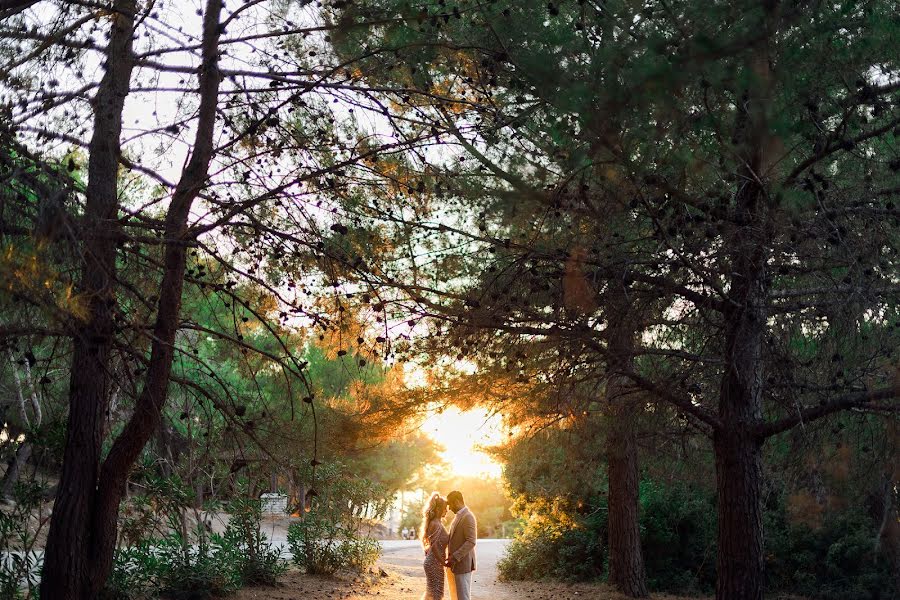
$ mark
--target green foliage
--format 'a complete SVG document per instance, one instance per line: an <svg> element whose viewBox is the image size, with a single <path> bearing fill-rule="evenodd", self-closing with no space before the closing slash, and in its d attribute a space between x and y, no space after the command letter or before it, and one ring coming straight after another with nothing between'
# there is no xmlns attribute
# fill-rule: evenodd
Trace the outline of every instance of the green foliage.
<svg viewBox="0 0 900 600"><path fill-rule="evenodd" d="M208 539L200 533L195 547L187 544L177 533L164 539L160 545L160 550L164 559L160 564L163 568L159 578L161 595L174 598L208 598L233 592L240 588L242 582L241 578L242 562L241 549L233 543L234 539L212 534Z"/></svg>
<svg viewBox="0 0 900 600"><path fill-rule="evenodd" d="M165 559L159 552L159 548L155 545L158 540L151 540L147 539L117 549L114 556L113 568L103 593L104 600L127 600L153 597L161 584L161 576L165 571Z"/></svg>
<svg viewBox="0 0 900 600"><path fill-rule="evenodd" d="M715 582L716 520L715 500L711 493L695 489L681 483L663 484L646 481L641 486L641 499L642 513L640 519L642 545L649 584L653 589L681 593L695 593L712 589Z"/></svg>
<svg viewBox="0 0 900 600"><path fill-rule="evenodd" d="M380 553L380 546L377 541L362 534L362 526L368 519L383 516L388 504L384 499L382 486L371 481L346 472L340 464L328 464L321 467L322 488L315 492L310 510L300 521L291 524L288 531L288 543L294 562L309 573L318 574L331 574L343 569L362 570L374 564Z"/></svg>
<svg viewBox="0 0 900 600"><path fill-rule="evenodd" d="M266 584L271 585L275 583L278 576L286 570L288 564L282 559L280 549L273 546L261 529L262 505L261 500L239 496L229 504L230 520L222 538L232 547L238 551L237 561L239 562L241 579L244 585Z"/></svg>
<svg viewBox="0 0 900 600"><path fill-rule="evenodd" d="M231 518L223 534L209 533L200 524L192 535L184 536L176 531L157 539L145 539L118 549L114 559L114 566L104 596L110 600L121 600L158 597L189 598L206 598L230 593L245 585L272 584L287 567L278 548L273 546L260 530L261 501L240 496L229 505Z"/></svg>
<svg viewBox="0 0 900 600"><path fill-rule="evenodd" d="M199 599L228 594L240 588L242 584L242 569L244 561L241 548L236 544L233 536L207 535L198 528L195 541L176 532L156 540L146 540L135 546L130 546L117 550L114 559L113 573L107 583L105 597L111 600L125 600L160 597L171 598L194 598Z"/></svg>
<svg viewBox="0 0 900 600"><path fill-rule="evenodd" d="M361 535L330 519L322 513L312 511L297 522L291 524L288 531L288 543L295 563L311 574L331 574L344 569L362 570L374 564L380 554L380 546L376 540Z"/></svg>
<svg viewBox="0 0 900 600"><path fill-rule="evenodd" d="M36 534L30 522L34 515L39 513L44 487L34 482L18 482L13 493L12 504L0 506L0 597L11 600L23 600L37 597L39 574L42 564L41 554L34 550Z"/></svg>
<svg viewBox="0 0 900 600"><path fill-rule="evenodd" d="M817 528L789 521L786 499L778 495L764 511L766 535L766 573L770 590L827 600L862 600L892 597L897 594L887 551L876 548L877 527L858 506L828 513ZM641 486L641 509L640 522L643 552L650 586L656 591L684 594L708 594L715 586L716 520L715 499L711 492L696 489L685 484L644 481ZM606 539L606 514L603 497L597 497L588 508L580 508L558 501L535 500L517 505L517 511L529 514L525 527L517 536L499 565L501 575L507 579L537 579L588 580L603 577Z"/></svg>
<svg viewBox="0 0 900 600"><path fill-rule="evenodd" d="M533 513L510 546L498 565L502 578L511 580L548 578L580 581L596 579L603 574L605 557L603 529L605 525L605 517L598 511L584 518L572 518L571 508L557 502L543 505L539 512Z"/></svg>
<svg viewBox="0 0 900 600"><path fill-rule="evenodd" d="M892 571L889 558L881 548L876 546L877 532L866 515L857 510L848 510L827 516L819 527L812 528L802 523L792 523L786 519L783 505L765 513L767 532L767 577L772 588L791 591L800 595L826 600L862 600L897 597L896 576Z"/></svg>

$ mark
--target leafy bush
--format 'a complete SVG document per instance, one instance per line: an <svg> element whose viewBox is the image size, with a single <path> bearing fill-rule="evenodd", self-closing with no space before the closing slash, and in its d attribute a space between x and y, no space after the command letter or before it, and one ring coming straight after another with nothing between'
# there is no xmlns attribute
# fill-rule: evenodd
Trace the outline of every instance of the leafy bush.
<svg viewBox="0 0 900 600"><path fill-rule="evenodd" d="M826 600L875 600L896 597L898 591L885 550L876 551L875 540L877 527L863 510L853 506L827 514L818 528L788 520L785 499L774 493L763 513L765 524L768 590ZM707 593L715 586L716 531L716 507L713 495L684 484L663 485L646 481L641 484L641 539L649 586L654 590L684 594ZM501 576L507 579L599 579L604 573L606 530L606 504L599 498L579 510L559 499L520 500L519 513L528 516L525 527L518 533L499 565Z"/></svg>
<svg viewBox="0 0 900 600"><path fill-rule="evenodd" d="M238 551L237 561L243 585L274 584L279 576L287 569L287 563L282 559L280 549L272 545L260 528L262 513L262 502L258 499L239 497L229 505L230 520L223 537L229 546Z"/></svg>
<svg viewBox="0 0 900 600"><path fill-rule="evenodd" d="M169 598L199 600L227 594L235 591L241 587L241 558L240 549L223 536L212 534L207 538L200 534L196 546L185 546L177 534L166 539L167 543L162 546L163 556L163 572L160 578L160 590L162 595Z"/></svg>
<svg viewBox="0 0 900 600"><path fill-rule="evenodd" d="M864 600L897 597L898 592L890 561L883 550L877 551L875 543L876 531L865 513L853 509L828 515L816 529L802 523L793 524L787 519L782 506L765 514L767 531L767 576L770 587L824 600Z"/></svg>
<svg viewBox="0 0 900 600"><path fill-rule="evenodd" d="M150 540L142 540L133 545L118 548L114 555L113 568L104 590L103 595L104 600L124 600L153 597L161 586L160 579L165 571L163 558L153 545L154 541Z"/></svg>
<svg viewBox="0 0 900 600"><path fill-rule="evenodd" d="M509 580L550 578L581 581L595 579L603 575L605 554L603 543L605 539L605 516L598 511L586 517L572 516L569 507L559 501L544 504L538 512L532 514L508 548L507 552L498 565L502 577Z"/></svg>
<svg viewBox="0 0 900 600"><path fill-rule="evenodd" d="M716 540L716 509L714 497L682 484L662 485L646 481L641 484L640 497L642 509L640 517L641 539L649 586L654 590L690 594L703 592L713 589L715 584Z"/></svg>
<svg viewBox="0 0 900 600"><path fill-rule="evenodd" d="M301 520L290 525L287 536L289 546L294 562L312 574L331 574L343 569L364 570L376 562L380 554L380 545L378 541L361 535L322 513L312 511Z"/></svg>
<svg viewBox="0 0 900 600"><path fill-rule="evenodd" d="M369 480L344 473L341 465L333 464L322 467L321 478L327 483L323 489L315 494L310 511L299 521L291 524L288 531L288 543L294 562L309 573L318 574L330 574L343 569L363 570L373 565L380 555L380 544L375 540L365 536L360 532L367 516L374 517L382 516L386 507L383 501L385 494L382 488Z"/></svg>
<svg viewBox="0 0 900 600"><path fill-rule="evenodd" d="M165 597L199 599L228 594L245 585L266 583L271 585L286 568L286 563L281 557L279 549L273 546L260 530L261 504L257 499L238 498L230 504L231 518L223 534L208 533L201 524L191 536L184 537L176 531L158 539L148 539L117 549L113 570L104 595L109 600L151 598L160 595Z"/></svg>
<svg viewBox="0 0 900 600"><path fill-rule="evenodd" d="M346 556L346 562L349 568L359 571L363 571L375 564L381 554L381 546L377 539L363 536L354 536L344 540L343 549Z"/></svg>
<svg viewBox="0 0 900 600"><path fill-rule="evenodd" d="M30 523L33 518L37 517L38 528L42 523L40 509L44 490L42 486L34 482L18 482L13 493L13 501L10 505L0 506L0 597L11 600L23 600L37 597L39 576L42 563L41 555L34 549L37 533Z"/></svg>
<svg viewBox="0 0 900 600"><path fill-rule="evenodd" d="M199 528L193 539L186 539L176 532L159 539L143 541L137 545L121 548L115 553L113 571L108 581L104 596L110 600L149 598L160 596L168 598L199 600L228 594L240 588L242 584L243 553L232 537L215 534L207 534Z"/></svg>

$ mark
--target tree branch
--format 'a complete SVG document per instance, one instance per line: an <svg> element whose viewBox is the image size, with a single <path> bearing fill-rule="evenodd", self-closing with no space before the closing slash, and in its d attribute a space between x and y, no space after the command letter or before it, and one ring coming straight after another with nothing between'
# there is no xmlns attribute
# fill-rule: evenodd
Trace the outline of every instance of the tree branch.
<svg viewBox="0 0 900 600"><path fill-rule="evenodd" d="M755 432L757 436L764 439L788 430L801 423L807 423L837 412L859 407L865 407L875 402L883 400L896 400L900 395L900 389L895 386L871 391L863 391L852 393L822 405L804 409L791 416L759 425ZM896 408L900 408L896 404L892 405Z"/></svg>

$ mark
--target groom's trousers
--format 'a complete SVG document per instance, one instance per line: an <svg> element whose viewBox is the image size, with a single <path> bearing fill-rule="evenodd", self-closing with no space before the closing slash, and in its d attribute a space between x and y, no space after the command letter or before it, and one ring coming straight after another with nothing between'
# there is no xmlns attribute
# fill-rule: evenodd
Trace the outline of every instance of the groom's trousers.
<svg viewBox="0 0 900 600"><path fill-rule="evenodd" d="M450 572L449 582L450 586L450 596L451 600L470 600L472 576L472 572L457 574Z"/></svg>

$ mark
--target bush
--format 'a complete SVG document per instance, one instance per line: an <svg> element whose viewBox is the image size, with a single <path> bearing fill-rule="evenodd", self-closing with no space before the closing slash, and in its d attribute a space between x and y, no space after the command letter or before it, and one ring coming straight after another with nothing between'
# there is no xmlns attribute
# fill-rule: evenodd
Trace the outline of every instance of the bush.
<svg viewBox="0 0 900 600"><path fill-rule="evenodd" d="M822 600L876 600L896 597L898 592L886 549L875 550L876 526L864 511L855 506L826 514L817 528L789 521L785 497L773 494L764 510L767 588L771 591L799 595ZM697 490L686 484L663 485L645 481L641 485L641 539L649 586L652 590L683 594L701 594L714 590L716 573L716 504L712 493ZM525 502L520 499L520 514L528 515L525 527L518 533L499 565L501 576L507 579L599 579L605 571L606 509L602 498L579 510L561 500L538 499Z"/></svg>
<svg viewBox="0 0 900 600"><path fill-rule="evenodd" d="M865 600L897 597L896 581L892 575L889 557L882 551L876 552L875 540L876 530L869 518L862 511L850 510L831 514L815 529L805 524L788 522L782 505L765 514L767 530L767 577L770 587L822 600Z"/></svg>
<svg viewBox="0 0 900 600"><path fill-rule="evenodd" d="M163 596L175 599L199 600L232 593L241 587L241 557L239 549L223 536L211 534L208 539L200 533L196 546L184 546L178 535L166 539L168 543L163 546L163 572L160 578L160 591Z"/></svg>
<svg viewBox="0 0 900 600"><path fill-rule="evenodd" d="M230 538L223 535L208 534L199 527L194 542L178 533L173 533L160 539L145 540L136 545L122 548L116 551L112 573L107 583L104 597L110 600L150 598L161 596L166 598L200 600L231 593L241 588L244 557L239 546Z"/></svg>
<svg viewBox="0 0 900 600"><path fill-rule="evenodd" d="M312 506L300 521L291 524L288 531L288 543L294 562L309 573L318 574L331 574L343 569L363 570L373 565L380 555L380 543L360 533L366 515L373 517L381 516L386 508L384 489L371 481L349 474L345 474L342 466L338 464L322 466L320 476L325 486L313 496Z"/></svg>
<svg viewBox="0 0 900 600"><path fill-rule="evenodd" d="M282 559L280 549L272 545L260 528L262 513L262 502L258 499L240 497L229 505L230 520L223 537L238 553L237 559L242 585L274 584L287 567L286 561Z"/></svg>
<svg viewBox="0 0 900 600"><path fill-rule="evenodd" d="M165 570L163 566L163 559L151 540L142 540L133 545L118 548L114 555L113 568L102 595L105 600L124 600L153 597L161 586L160 579Z"/></svg>
<svg viewBox="0 0 900 600"><path fill-rule="evenodd" d="M380 555L380 545L377 540L362 536L326 515L313 511L308 514L301 520L290 525L287 537L290 549L294 562L311 574L332 574L343 569L363 570L373 565Z"/></svg>
<svg viewBox="0 0 900 600"><path fill-rule="evenodd" d="M37 597L39 576L43 558L34 548L38 529L42 523L40 511L44 488L35 482L19 482L15 487L12 504L0 507L0 598L12 600L23 600ZM31 520L37 515L37 527L31 527Z"/></svg>
<svg viewBox="0 0 900 600"><path fill-rule="evenodd" d="M261 504L257 499L240 498L230 503L231 519L223 534L208 533L201 524L192 536L184 537L176 532L158 539L146 539L117 550L114 560L114 567L104 595L109 600L120 600L150 598L160 595L171 598L201 599L228 594L245 585L260 584L273 584L287 567L278 548L273 546L260 530Z"/></svg>
<svg viewBox="0 0 900 600"><path fill-rule="evenodd" d="M649 586L654 590L685 594L694 594L709 591L715 587L716 547L716 507L714 497L682 484L662 485L646 481L641 484L640 497L642 508L640 519L642 546Z"/></svg>
<svg viewBox="0 0 900 600"><path fill-rule="evenodd" d="M598 511L587 517L570 517L568 508L560 500L552 503L543 504L541 510L532 514L510 545L505 555L498 564L501 577L508 580L539 579L546 578L581 581L596 579L603 575L604 567L605 516Z"/></svg>

